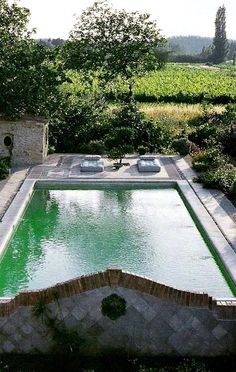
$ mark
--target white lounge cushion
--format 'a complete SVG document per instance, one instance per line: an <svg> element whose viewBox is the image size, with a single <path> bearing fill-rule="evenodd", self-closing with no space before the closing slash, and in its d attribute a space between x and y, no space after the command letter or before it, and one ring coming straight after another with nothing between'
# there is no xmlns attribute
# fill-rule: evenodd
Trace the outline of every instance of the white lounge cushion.
<svg viewBox="0 0 236 372"><path fill-rule="evenodd" d="M102 159L96 160L97 159L89 160L85 159L83 160L82 161L80 167L81 172L100 172L104 171L104 161Z"/></svg>
<svg viewBox="0 0 236 372"><path fill-rule="evenodd" d="M152 160L147 159L142 159L138 160L137 164L139 172L158 172L162 169L161 168L157 159L155 158Z"/></svg>

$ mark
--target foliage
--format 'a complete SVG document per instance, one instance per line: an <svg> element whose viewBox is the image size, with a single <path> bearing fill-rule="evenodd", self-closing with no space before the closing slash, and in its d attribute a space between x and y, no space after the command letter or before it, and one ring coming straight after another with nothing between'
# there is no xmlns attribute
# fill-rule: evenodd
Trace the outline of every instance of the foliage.
<svg viewBox="0 0 236 372"><path fill-rule="evenodd" d="M177 138L173 140L172 145L173 149L177 151L180 155L185 155L189 154L190 150L191 142L185 137L181 137L183 138Z"/></svg>
<svg viewBox="0 0 236 372"><path fill-rule="evenodd" d="M217 104L219 103L223 104L225 103L236 102L236 79L228 74L228 70L226 69L219 70L214 68L203 68L199 66L189 66L177 64L170 64L164 69L150 73L148 77L136 78L134 88L134 98L141 102L162 102L193 103L199 103L204 102ZM173 86L173 80L175 84Z"/></svg>
<svg viewBox="0 0 236 372"><path fill-rule="evenodd" d="M160 121L154 121L151 128L150 133L149 148L150 152L160 152L164 153L168 152L168 151L171 146L172 142L175 137L175 135L173 132L171 127L168 128L162 120L158 120Z"/></svg>
<svg viewBox="0 0 236 372"><path fill-rule="evenodd" d="M5 179L8 175L9 174L10 160L9 158L4 158L0 159L0 180Z"/></svg>
<svg viewBox="0 0 236 372"><path fill-rule="evenodd" d="M135 101L131 100L120 105L117 109L113 111L113 117L111 121L112 125L112 130L120 127L127 128L131 128L133 132L131 138L132 138L127 144L132 145L136 150L139 145L148 144L149 140L150 132L152 125L151 121L145 119L144 115L139 109Z"/></svg>
<svg viewBox="0 0 236 372"><path fill-rule="evenodd" d="M203 183L205 187L212 188L216 188L221 190L227 195L233 192L234 190L234 184L236 180L236 169L232 164L226 163L222 163L217 169L209 170L208 170L204 173L198 176L197 181Z"/></svg>
<svg viewBox="0 0 236 372"><path fill-rule="evenodd" d="M213 112L208 112L204 109L202 117L199 117L198 122L193 122L193 128L192 132L189 136L189 139L194 142L202 148L206 148L218 145L222 146L222 152L234 156L236 153L236 147L235 149L236 139L234 135L236 115L236 104L231 104L226 106L224 111L219 113Z"/></svg>
<svg viewBox="0 0 236 372"><path fill-rule="evenodd" d="M220 137L221 133L220 127L216 125L212 125L211 123L207 122L205 123L200 125L196 127L196 129L190 134L189 139L201 147L206 147L208 142L213 140L217 141Z"/></svg>
<svg viewBox="0 0 236 372"><path fill-rule="evenodd" d="M108 134L110 126L109 121L109 114L107 110L107 104L102 96L87 94L79 96L69 96L62 94L60 105L51 120L50 135L50 142L55 148L56 152L89 152L91 149L91 141L101 141Z"/></svg>
<svg viewBox="0 0 236 372"><path fill-rule="evenodd" d="M70 35L70 39L65 45L63 49L63 55L67 67L85 72L99 72L100 77L110 80L118 76L123 76L125 83L130 87L130 94L132 94L132 79L134 75L141 75L148 70L158 67L158 61L153 50L164 42L164 38L160 36L159 30L155 22L150 20L150 15L136 12L129 13L124 10L115 10L111 8L107 0L95 1L93 5L85 10L78 19Z"/></svg>
<svg viewBox="0 0 236 372"><path fill-rule="evenodd" d="M200 121L200 125L196 129L189 137L205 148L205 150L193 156L193 169L204 172L198 176L197 181L203 183L205 187L221 189L226 195L235 198L236 167L232 163L230 158L227 154L231 155L234 150L230 146L234 140L233 133L233 124L235 121L236 110L235 105L229 105L223 113L217 115L214 113L209 115L203 115Z"/></svg>
<svg viewBox="0 0 236 372"><path fill-rule="evenodd" d="M27 31L27 26L29 19L29 10L18 6L16 2L10 6L6 0L0 0L0 21L1 25L0 34L1 43L0 62L0 112L6 116L11 117L16 117L25 114L43 115L48 113L54 102L57 90L56 88L60 81L59 71L54 61L54 54L31 39L31 33Z"/></svg>
<svg viewBox="0 0 236 372"><path fill-rule="evenodd" d="M87 148L87 152L90 154L97 154L101 155L105 153L105 146L104 141L100 140L91 140L88 144Z"/></svg>
<svg viewBox="0 0 236 372"><path fill-rule="evenodd" d="M208 60L202 55L196 55L182 54L178 54L176 55L174 54L170 56L169 61L177 63L204 63Z"/></svg>
<svg viewBox="0 0 236 372"><path fill-rule="evenodd" d="M106 147L108 150L108 157L112 159L118 160L121 164L123 159L127 153L131 153L133 152L133 148L132 144L133 140L133 132L132 128L126 127L120 127L116 128L106 137L105 142Z"/></svg>
<svg viewBox="0 0 236 372"><path fill-rule="evenodd" d="M79 351L84 341L79 335L77 330L73 329L69 329L65 326L64 321L60 319L62 314L59 302L58 294L54 293L55 303L58 307L58 313L53 317L49 308L48 309L46 298L39 298L36 304L33 306L32 311L34 317L39 318L43 324L47 327L51 334L52 340L54 341L54 345L52 349L52 353L60 353L64 354L68 353L75 353Z"/></svg>
<svg viewBox="0 0 236 372"><path fill-rule="evenodd" d="M224 5L220 7L219 7L216 14L215 25L215 36L213 42L213 50L212 59L213 63L217 64L221 63L225 60L228 53L229 47L226 34L226 10Z"/></svg>
<svg viewBox="0 0 236 372"><path fill-rule="evenodd" d="M138 147L138 151L139 155L144 155L147 151L148 150L147 147L146 147L142 145L141 145Z"/></svg>
<svg viewBox="0 0 236 372"><path fill-rule="evenodd" d="M222 153L222 149L220 146L216 146L203 151L202 150L199 154L193 155L193 159L192 164L193 168L198 171L209 170L207 169L217 168L220 164L225 163L225 157L223 157Z"/></svg>
<svg viewBox="0 0 236 372"><path fill-rule="evenodd" d="M231 41L229 44L229 49L228 58L229 60L233 60L235 58L236 50L236 41Z"/></svg>
<svg viewBox="0 0 236 372"><path fill-rule="evenodd" d="M119 318L120 316L125 315L126 311L126 303L125 299L121 297L114 293L109 296L104 298L102 301L101 307L102 313L104 316L108 316L110 319L115 320Z"/></svg>
<svg viewBox="0 0 236 372"><path fill-rule="evenodd" d="M45 316L46 315L48 311L47 306L47 302L45 298L42 297L38 299L37 303L33 306L32 311L33 315L37 318L41 318Z"/></svg>

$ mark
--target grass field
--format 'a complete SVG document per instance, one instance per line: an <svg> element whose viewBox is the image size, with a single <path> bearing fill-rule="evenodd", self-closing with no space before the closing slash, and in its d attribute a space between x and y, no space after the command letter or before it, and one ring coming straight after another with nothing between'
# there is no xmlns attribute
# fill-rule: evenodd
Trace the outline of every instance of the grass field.
<svg viewBox="0 0 236 372"><path fill-rule="evenodd" d="M225 109L225 105L209 105L206 107L200 104L185 104L163 103L141 103L139 107L142 112L144 112L145 116L149 119L161 122L168 128L177 134L184 130L188 133L192 131L192 129L189 125L190 122L196 120L204 114L202 113L212 113L210 112L222 113Z"/></svg>
<svg viewBox="0 0 236 372"><path fill-rule="evenodd" d="M183 122L187 123L191 120L193 120L202 115L204 110L207 110L207 113L214 112L218 113L222 113L225 109L225 105L217 105L211 106L210 104L207 108L200 104L186 104L164 103L141 103L139 107L143 113L144 112L147 117L151 119L158 120L166 121L173 120L177 122Z"/></svg>

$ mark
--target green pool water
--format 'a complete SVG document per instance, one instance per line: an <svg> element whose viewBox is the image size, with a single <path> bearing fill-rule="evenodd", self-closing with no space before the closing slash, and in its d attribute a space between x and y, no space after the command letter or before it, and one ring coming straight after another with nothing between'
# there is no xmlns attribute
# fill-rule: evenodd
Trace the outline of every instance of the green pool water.
<svg viewBox="0 0 236 372"><path fill-rule="evenodd" d="M70 190L51 190L39 189L34 191L33 197L2 259L0 267L0 296L12 295L24 289L39 289L82 275L102 270L113 266L145 276L162 283L185 290L206 292L215 297L234 297L228 285L178 193L174 188L162 189L147 188L138 189L121 186L114 188L109 188Z"/></svg>

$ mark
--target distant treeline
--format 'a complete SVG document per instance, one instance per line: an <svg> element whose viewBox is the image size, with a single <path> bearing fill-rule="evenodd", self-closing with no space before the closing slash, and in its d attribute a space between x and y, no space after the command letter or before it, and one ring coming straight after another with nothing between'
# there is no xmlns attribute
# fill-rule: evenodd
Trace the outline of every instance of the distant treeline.
<svg viewBox="0 0 236 372"><path fill-rule="evenodd" d="M60 38L50 38L46 39L39 39L37 40L40 45L42 45L46 46L50 48L57 46L63 45L65 42L65 40Z"/></svg>
<svg viewBox="0 0 236 372"><path fill-rule="evenodd" d="M212 43L213 42L213 38L208 37L194 36L174 36L168 38L169 46L170 46L172 50L176 52L176 54L199 54L201 53L203 48L205 47L205 48L209 47Z"/></svg>
<svg viewBox="0 0 236 372"><path fill-rule="evenodd" d="M197 54L201 53L202 49L208 47L212 44L213 40L214 39L209 37L191 36L174 36L169 38L168 37L168 42L171 50L172 50L178 54ZM39 44L51 47L62 45L62 44L66 41L60 38L44 38L42 39L38 39Z"/></svg>
<svg viewBox="0 0 236 372"><path fill-rule="evenodd" d="M210 48L213 42L213 38L208 37L194 36L174 36L168 38L168 45L170 50L176 55L193 55L198 56L204 58L207 50ZM229 48L228 59L233 59L233 56L236 51L236 40L229 40Z"/></svg>

